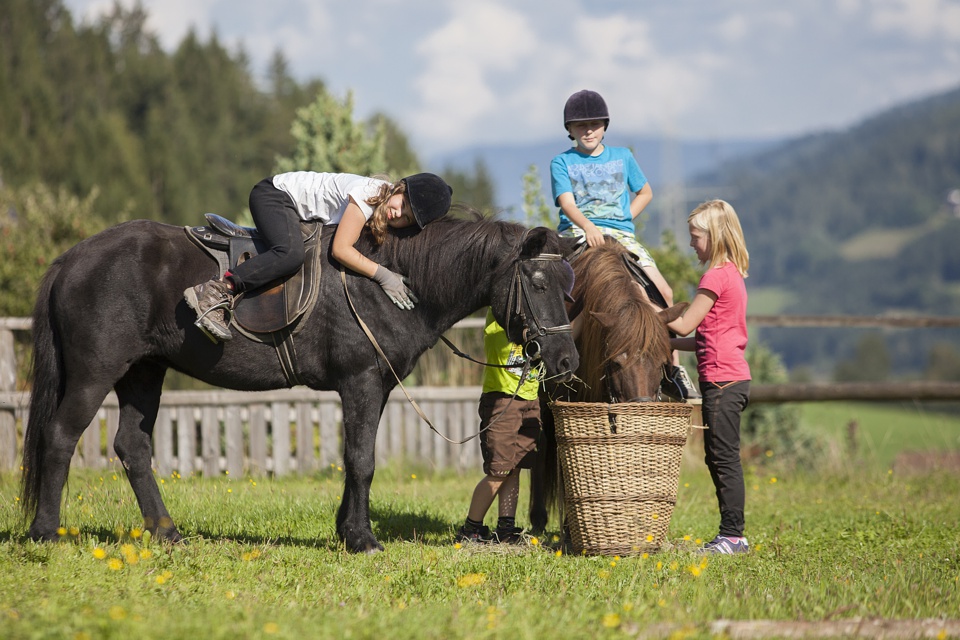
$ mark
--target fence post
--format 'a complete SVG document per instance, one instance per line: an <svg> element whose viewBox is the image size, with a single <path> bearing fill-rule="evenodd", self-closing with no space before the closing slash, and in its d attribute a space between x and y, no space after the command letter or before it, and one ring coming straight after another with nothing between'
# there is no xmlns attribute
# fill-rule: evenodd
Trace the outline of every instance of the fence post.
<svg viewBox="0 0 960 640"><path fill-rule="evenodd" d="M17 455L16 407L12 402L9 406L5 404L0 405L0 470L9 470L15 467ZM7 328L0 328L0 391L7 391L12 392L16 390L16 364L13 331Z"/></svg>

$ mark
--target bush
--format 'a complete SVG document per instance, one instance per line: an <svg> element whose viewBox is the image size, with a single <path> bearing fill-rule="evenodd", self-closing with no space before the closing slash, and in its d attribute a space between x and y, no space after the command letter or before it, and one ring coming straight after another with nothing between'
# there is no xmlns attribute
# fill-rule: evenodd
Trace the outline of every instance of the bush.
<svg viewBox="0 0 960 640"><path fill-rule="evenodd" d="M62 187L56 190L40 183L15 189L0 187L0 246L5 257L0 263L0 317L25 317L31 315L40 280L52 262L61 254L85 238L97 233L107 226L106 221L94 212L94 205L99 191L95 188L84 198L77 198Z"/></svg>

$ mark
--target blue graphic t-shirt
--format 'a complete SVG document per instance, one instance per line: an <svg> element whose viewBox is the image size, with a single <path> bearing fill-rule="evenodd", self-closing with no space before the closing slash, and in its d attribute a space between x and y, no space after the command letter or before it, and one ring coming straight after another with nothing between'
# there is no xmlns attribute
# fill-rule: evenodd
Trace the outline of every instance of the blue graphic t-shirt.
<svg viewBox="0 0 960 640"><path fill-rule="evenodd" d="M630 209L632 194L641 190L648 181L628 148L606 146L599 156L588 156L572 148L556 156L551 163L552 190L555 204L562 193L571 192L577 206L586 217L599 227L618 229L633 233L634 226ZM558 231L562 231L574 225L561 211Z"/></svg>

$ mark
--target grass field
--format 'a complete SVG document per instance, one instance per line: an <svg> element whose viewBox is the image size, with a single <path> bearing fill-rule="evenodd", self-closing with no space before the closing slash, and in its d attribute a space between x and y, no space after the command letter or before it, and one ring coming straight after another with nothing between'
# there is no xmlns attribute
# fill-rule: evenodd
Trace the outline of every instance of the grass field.
<svg viewBox="0 0 960 640"><path fill-rule="evenodd" d="M17 504L17 477L0 474L0 638L552 638L635 637L659 623L665 637L709 637L708 624L715 620L833 620L851 618L960 618L960 478L956 475L900 475L877 456L892 458L897 444L926 449L956 444L960 421L913 428L911 437L901 436L894 425L933 425L913 413L854 405L805 406L804 422L842 438L847 420L859 420L861 438L877 444L861 447L848 466L825 473L778 474L773 467L747 467L747 532L754 550L743 557L702 557L693 551L701 540L714 536L717 518L712 484L695 454L685 460L666 550L647 557L578 557L557 550L552 533L524 547L456 547L451 541L477 479L396 465L379 470L371 494L374 530L387 549L374 557L346 554L335 540L334 519L341 488L341 471L333 468L314 477L290 479L161 478L167 504L189 542L178 546L159 544L139 532L139 510L121 472L74 472L65 496L65 535L60 545L26 542Z"/></svg>

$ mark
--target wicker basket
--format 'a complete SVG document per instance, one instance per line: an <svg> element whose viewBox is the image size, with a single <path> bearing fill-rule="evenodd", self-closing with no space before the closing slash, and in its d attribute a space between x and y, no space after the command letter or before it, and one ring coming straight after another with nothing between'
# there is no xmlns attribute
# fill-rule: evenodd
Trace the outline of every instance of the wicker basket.
<svg viewBox="0 0 960 640"><path fill-rule="evenodd" d="M669 526L676 500L682 450L686 442L692 407L684 403L625 403L615 404L554 402L551 406L555 421L565 517L574 552L592 555L633 555L659 550Z"/></svg>

